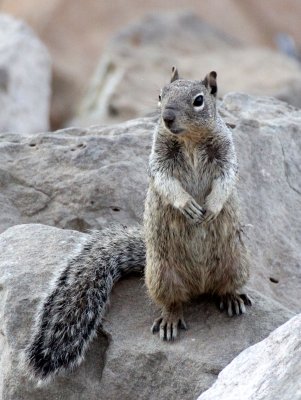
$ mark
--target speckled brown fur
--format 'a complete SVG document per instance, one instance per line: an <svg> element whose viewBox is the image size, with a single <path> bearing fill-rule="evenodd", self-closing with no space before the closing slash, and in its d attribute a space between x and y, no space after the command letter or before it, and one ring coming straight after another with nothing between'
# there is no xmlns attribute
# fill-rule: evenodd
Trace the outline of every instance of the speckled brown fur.
<svg viewBox="0 0 301 400"><path fill-rule="evenodd" d="M193 297L205 293L221 296L221 308L227 308L229 315L237 314L245 312L245 303L238 293L249 277L249 264L247 251L241 238L241 229L235 185L237 174L236 156L231 133L216 111L216 73L211 73L202 81L191 81L175 79L161 91L161 117L154 139L149 167L150 181L145 207L144 221L147 259L145 277L149 295L162 309L162 316L156 320L152 328L154 332L159 330L161 339L173 340L177 334L177 328L180 323L185 326L181 308L183 304ZM194 108L193 102L198 93L203 95L203 105Z"/></svg>

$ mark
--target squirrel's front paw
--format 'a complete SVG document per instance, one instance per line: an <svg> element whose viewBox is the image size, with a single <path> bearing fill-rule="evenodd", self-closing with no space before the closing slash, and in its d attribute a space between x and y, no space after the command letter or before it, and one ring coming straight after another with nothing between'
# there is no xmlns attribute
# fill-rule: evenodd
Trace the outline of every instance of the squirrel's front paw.
<svg viewBox="0 0 301 400"><path fill-rule="evenodd" d="M190 222L194 223L198 223L202 222L204 218L205 210L193 199L188 199L184 205L179 207L180 211L185 215Z"/></svg>
<svg viewBox="0 0 301 400"><path fill-rule="evenodd" d="M216 213L208 209L206 209L204 215L203 223L204 222L210 222L212 221L217 217L218 213Z"/></svg>
<svg viewBox="0 0 301 400"><path fill-rule="evenodd" d="M203 220L205 223L213 221L218 215L220 212L223 206L215 204L205 203L205 209L204 218Z"/></svg>

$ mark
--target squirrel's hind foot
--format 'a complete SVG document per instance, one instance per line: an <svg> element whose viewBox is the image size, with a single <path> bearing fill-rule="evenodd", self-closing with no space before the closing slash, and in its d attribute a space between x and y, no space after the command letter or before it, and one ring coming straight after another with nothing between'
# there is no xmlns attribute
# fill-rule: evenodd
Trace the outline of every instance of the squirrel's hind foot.
<svg viewBox="0 0 301 400"><path fill-rule="evenodd" d="M187 326L183 317L182 307L173 308L174 309L168 311L163 309L161 316L155 320L151 328L151 331L153 334L159 332L159 336L161 340L167 341L171 341L175 340L178 336L178 328L182 329L187 330Z"/></svg>
<svg viewBox="0 0 301 400"><path fill-rule="evenodd" d="M222 311L226 311L230 317L237 315L243 314L247 311L245 306L250 306L252 305L252 301L248 295L246 294L227 294L219 297L218 308Z"/></svg>

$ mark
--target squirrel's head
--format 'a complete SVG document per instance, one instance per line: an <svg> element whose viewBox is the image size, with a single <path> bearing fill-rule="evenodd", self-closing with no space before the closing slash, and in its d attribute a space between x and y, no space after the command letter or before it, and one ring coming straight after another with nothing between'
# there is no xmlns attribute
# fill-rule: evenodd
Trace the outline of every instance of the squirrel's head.
<svg viewBox="0 0 301 400"><path fill-rule="evenodd" d="M162 126L170 133L181 136L189 133L191 135L196 136L213 127L216 119L216 104L217 84L216 80L217 76L216 72L212 71L206 75L204 79L199 81L193 81L180 79L177 70L174 66L172 69L172 75L170 83L163 88L159 96L159 105L161 110Z"/></svg>

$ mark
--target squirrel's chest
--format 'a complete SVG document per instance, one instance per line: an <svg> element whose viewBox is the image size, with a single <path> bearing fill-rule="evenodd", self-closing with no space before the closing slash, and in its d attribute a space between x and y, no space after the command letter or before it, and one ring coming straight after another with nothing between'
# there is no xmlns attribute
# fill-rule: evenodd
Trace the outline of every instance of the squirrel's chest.
<svg viewBox="0 0 301 400"><path fill-rule="evenodd" d="M191 194L195 196L206 194L210 189L215 171L216 168L214 164L214 160L210 159L210 158L206 151L193 150L188 152L183 152L179 161L175 161L173 174L175 178L179 180L183 186L183 188Z"/></svg>

